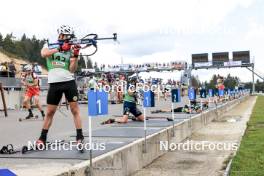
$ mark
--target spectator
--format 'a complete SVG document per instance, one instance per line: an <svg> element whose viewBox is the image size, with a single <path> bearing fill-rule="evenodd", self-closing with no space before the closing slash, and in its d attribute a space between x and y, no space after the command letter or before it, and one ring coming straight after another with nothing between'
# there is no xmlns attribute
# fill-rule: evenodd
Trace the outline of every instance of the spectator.
<svg viewBox="0 0 264 176"><path fill-rule="evenodd" d="M34 63L33 66L33 72L39 75L42 73L42 69L40 65L38 63Z"/></svg>
<svg viewBox="0 0 264 176"><path fill-rule="evenodd" d="M0 66L0 70L1 72L4 71L4 67L1 62Z"/></svg>
<svg viewBox="0 0 264 176"><path fill-rule="evenodd" d="M1 66L1 71L7 71L7 63L5 62L1 64L2 68Z"/></svg>
<svg viewBox="0 0 264 176"><path fill-rule="evenodd" d="M17 70L16 69L13 61L11 61L8 65L8 69L10 72L10 77L15 77L15 74Z"/></svg>

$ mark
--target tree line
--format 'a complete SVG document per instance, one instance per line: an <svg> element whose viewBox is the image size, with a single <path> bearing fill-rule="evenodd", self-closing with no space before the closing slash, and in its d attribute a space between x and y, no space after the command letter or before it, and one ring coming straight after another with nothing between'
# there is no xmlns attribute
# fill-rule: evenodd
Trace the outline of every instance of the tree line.
<svg viewBox="0 0 264 176"><path fill-rule="evenodd" d="M215 89L216 87L218 77L219 76L214 74L210 80L208 81L210 82L204 81L206 82L201 82L198 76L192 76L191 78L191 82L192 86L197 88L205 86L203 87L206 87L208 89ZM240 79L238 77L234 77L229 74L226 76L228 77L224 77L224 84L226 88L234 89L234 88L238 87L240 83Z"/></svg>
<svg viewBox="0 0 264 176"><path fill-rule="evenodd" d="M45 42L44 38L41 40L37 39L34 35L32 38L27 37L24 33L20 39L15 38L12 33L6 35L4 38L0 32L0 48L2 52L9 56L24 59L30 62L36 62L41 65L45 67L46 67L46 60L41 57L40 52Z"/></svg>
<svg viewBox="0 0 264 176"><path fill-rule="evenodd" d="M255 91L258 92L262 92L260 91L264 92L264 82L260 82L258 78L255 84ZM248 82L250 83L245 83L245 88L248 89L252 89L252 82Z"/></svg>

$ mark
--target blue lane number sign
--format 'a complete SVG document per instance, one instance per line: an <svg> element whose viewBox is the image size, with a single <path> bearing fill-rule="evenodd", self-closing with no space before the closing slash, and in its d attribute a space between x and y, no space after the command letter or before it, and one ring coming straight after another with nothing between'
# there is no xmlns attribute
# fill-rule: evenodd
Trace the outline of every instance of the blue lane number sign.
<svg viewBox="0 0 264 176"><path fill-rule="evenodd" d="M206 96L206 89L201 89L200 92L200 98L206 98L207 94Z"/></svg>
<svg viewBox="0 0 264 176"><path fill-rule="evenodd" d="M89 90L88 93L88 115L91 116L104 115L108 114L108 96L107 92L98 90L94 91L95 90Z"/></svg>
<svg viewBox="0 0 264 176"><path fill-rule="evenodd" d="M17 175L8 169L0 169L0 176L15 176Z"/></svg>
<svg viewBox="0 0 264 176"><path fill-rule="evenodd" d="M194 88L189 88L188 90L188 94L189 100L195 100L196 98L196 94Z"/></svg>
<svg viewBox="0 0 264 176"><path fill-rule="evenodd" d="M172 89L171 92L171 96L173 104L174 103L181 102L181 96L180 89Z"/></svg>
<svg viewBox="0 0 264 176"><path fill-rule="evenodd" d="M144 91L144 92L143 96L144 94L143 106L146 107L154 107L155 106L154 93L155 92L149 91Z"/></svg>

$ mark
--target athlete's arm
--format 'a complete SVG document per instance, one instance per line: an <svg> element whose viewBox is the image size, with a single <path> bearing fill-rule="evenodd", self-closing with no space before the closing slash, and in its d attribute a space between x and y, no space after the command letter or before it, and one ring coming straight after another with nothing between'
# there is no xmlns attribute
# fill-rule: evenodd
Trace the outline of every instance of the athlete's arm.
<svg viewBox="0 0 264 176"><path fill-rule="evenodd" d="M38 86L39 81L38 78L35 73L32 73L32 76L34 80L33 82L33 86Z"/></svg>
<svg viewBox="0 0 264 176"><path fill-rule="evenodd" d="M81 46L79 45L75 45L73 48L73 55L70 60L70 67L69 69L71 73L73 73L77 70L78 64L78 57Z"/></svg>
<svg viewBox="0 0 264 176"><path fill-rule="evenodd" d="M26 83L24 79L22 79L21 82L23 86L26 86Z"/></svg>
<svg viewBox="0 0 264 176"><path fill-rule="evenodd" d="M135 90L132 90L128 89L128 91L127 91L130 96L135 96Z"/></svg>
<svg viewBox="0 0 264 176"><path fill-rule="evenodd" d="M34 79L33 87L34 86L38 86L38 79Z"/></svg>
<svg viewBox="0 0 264 176"><path fill-rule="evenodd" d="M55 53L59 52L59 50L57 49L53 49L43 48L41 51L41 55L43 58L47 58L51 56Z"/></svg>
<svg viewBox="0 0 264 176"><path fill-rule="evenodd" d="M52 54L59 52L59 49L55 48L53 49L49 49L48 45L49 44L45 43L41 51L41 56L44 58L50 57Z"/></svg>
<svg viewBox="0 0 264 176"><path fill-rule="evenodd" d="M77 57L74 57L70 58L70 65L69 70L72 74L73 73L77 70L78 64L78 58Z"/></svg>
<svg viewBox="0 0 264 176"><path fill-rule="evenodd" d="M21 75L21 84L24 86L26 86L25 76L26 77L25 75Z"/></svg>
<svg viewBox="0 0 264 176"><path fill-rule="evenodd" d="M41 51L41 56L44 58L50 57L51 56L55 53L62 51L69 51L71 49L71 45L67 42L64 42L62 46L60 46L57 48L49 49L48 45L49 44L45 43Z"/></svg>

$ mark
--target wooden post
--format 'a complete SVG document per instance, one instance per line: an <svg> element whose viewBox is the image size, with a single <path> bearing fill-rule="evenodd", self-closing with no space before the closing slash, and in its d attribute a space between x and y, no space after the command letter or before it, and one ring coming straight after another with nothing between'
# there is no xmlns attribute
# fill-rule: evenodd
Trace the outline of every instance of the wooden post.
<svg viewBox="0 0 264 176"><path fill-rule="evenodd" d="M2 85L2 83L0 83L0 88L2 100L3 105L4 109L5 117L7 117L8 116L7 111L7 109L4 95L4 91Z"/></svg>

